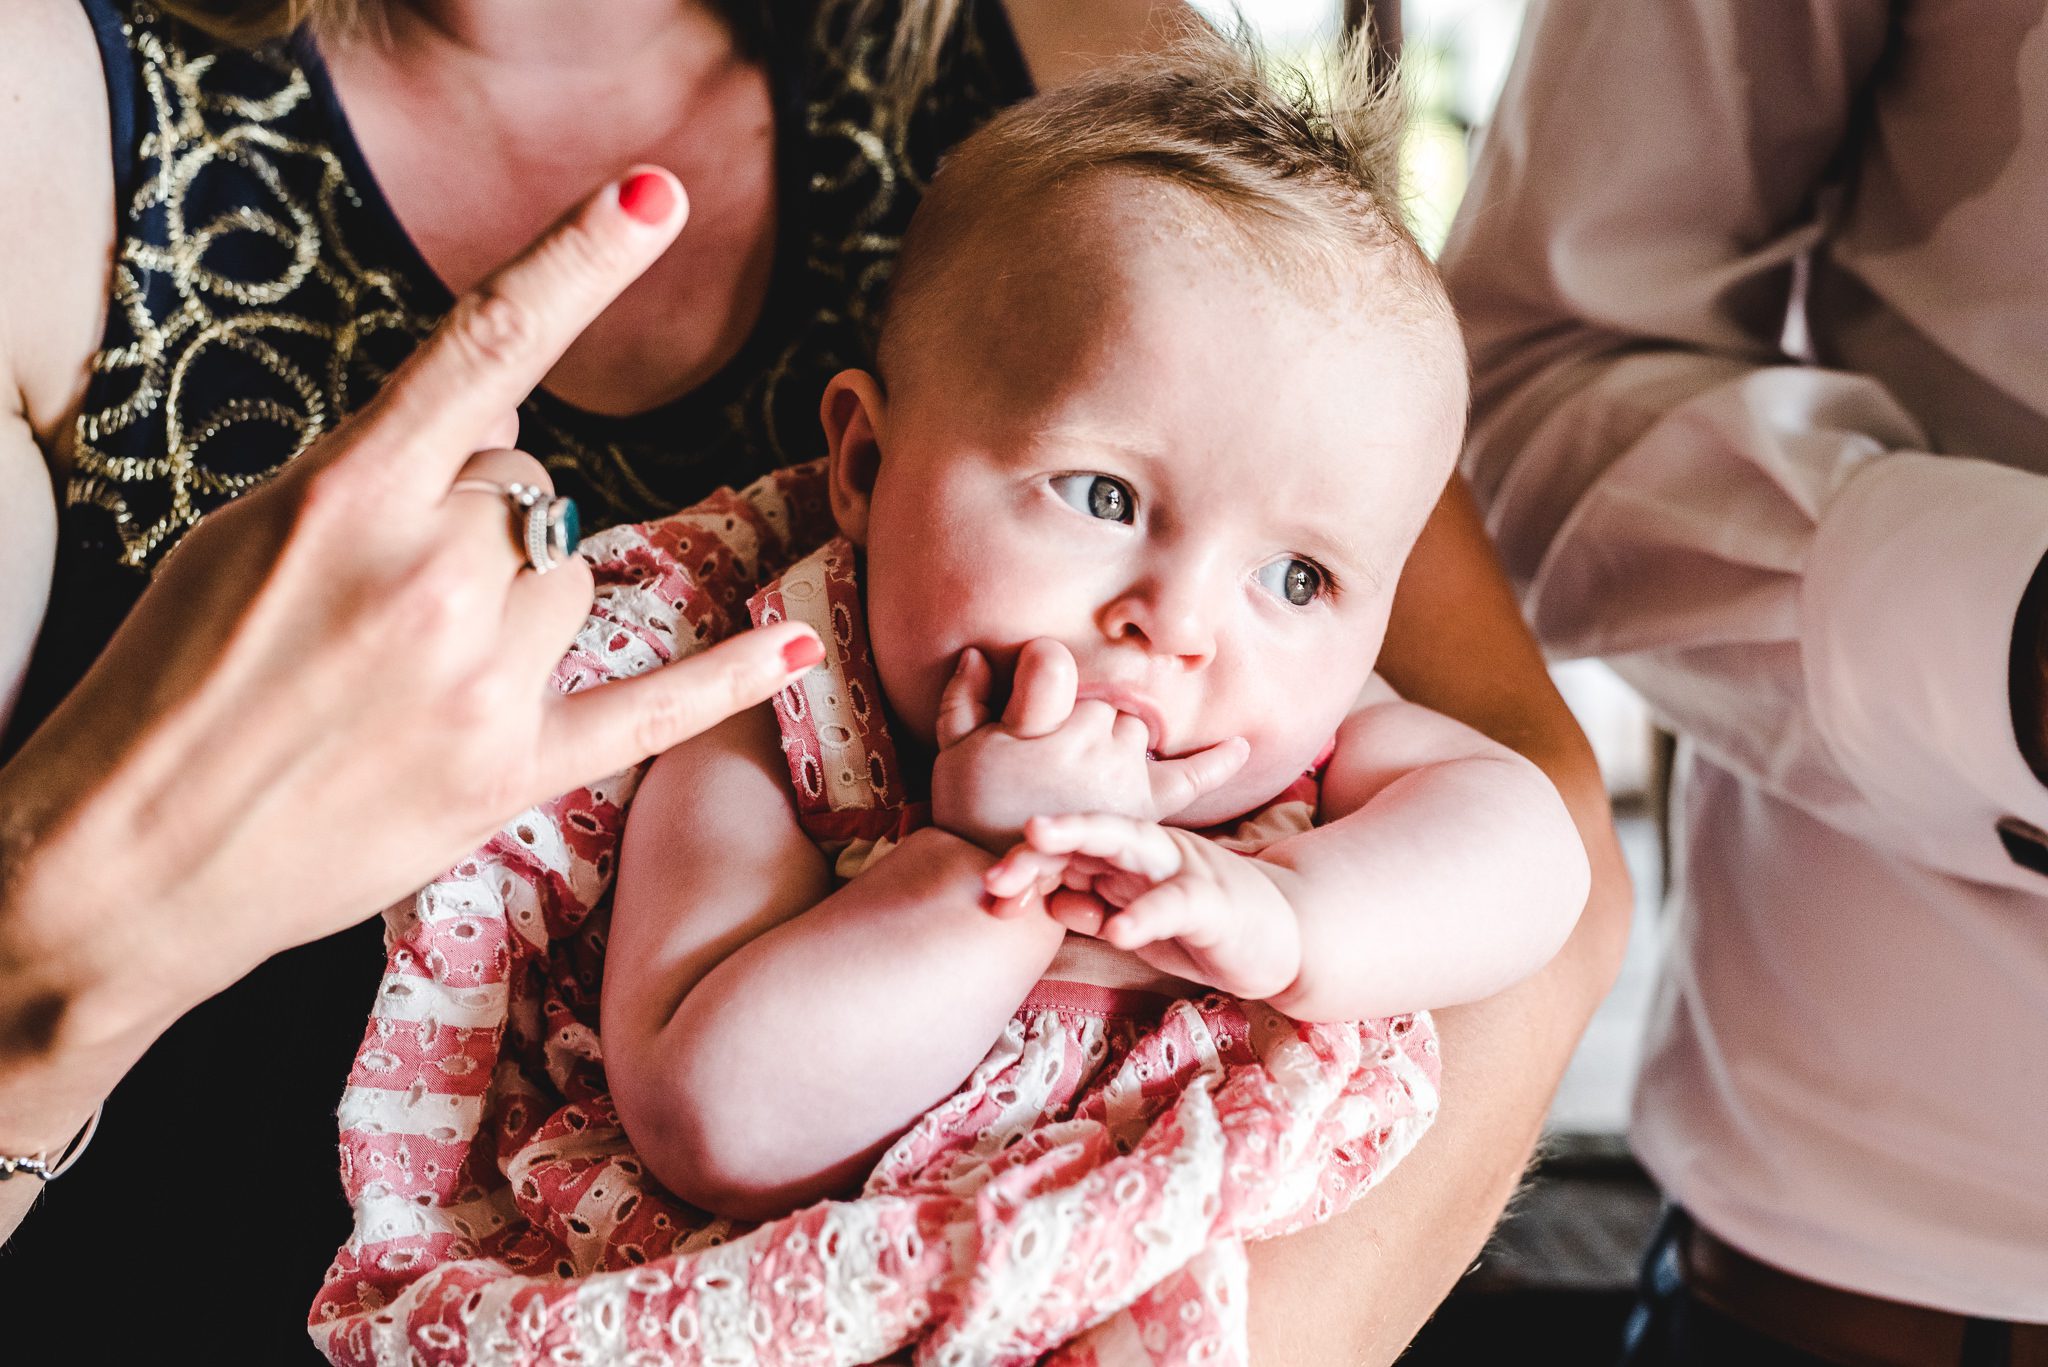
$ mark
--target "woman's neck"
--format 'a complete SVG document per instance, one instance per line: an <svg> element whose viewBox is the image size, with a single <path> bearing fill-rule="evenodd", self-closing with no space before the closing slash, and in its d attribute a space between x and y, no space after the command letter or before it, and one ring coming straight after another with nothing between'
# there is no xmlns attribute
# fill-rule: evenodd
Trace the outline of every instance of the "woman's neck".
<svg viewBox="0 0 2048 1367"><path fill-rule="evenodd" d="M386 32L322 38L322 48L355 137L385 199L432 271L457 293L512 256L582 195L633 163L652 162L676 172L690 192L691 216L677 244L579 339L548 379L548 388L569 401L603 413L638 413L690 389L736 352L765 300L776 226L774 109L767 72L745 52L712 0L384 0Z"/></svg>
<svg viewBox="0 0 2048 1367"><path fill-rule="evenodd" d="M381 31L322 40L331 62L359 78L345 94L409 109L480 158L494 159L524 180L558 166L593 181L633 159L668 160L661 153L736 77L743 80L746 64L735 35L711 0L386 0Z"/></svg>
<svg viewBox="0 0 2048 1367"><path fill-rule="evenodd" d="M643 62L651 52L713 53L730 50L732 37L722 14L706 0L389 0L385 21L395 47L446 60L470 61L500 69L542 68L558 76L581 69L610 73Z"/></svg>

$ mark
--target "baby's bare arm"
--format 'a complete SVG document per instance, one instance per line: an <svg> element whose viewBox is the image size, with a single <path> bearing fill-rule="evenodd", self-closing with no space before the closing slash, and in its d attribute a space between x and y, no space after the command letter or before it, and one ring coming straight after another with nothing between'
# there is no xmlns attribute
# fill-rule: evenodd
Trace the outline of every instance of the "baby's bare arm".
<svg viewBox="0 0 2048 1367"><path fill-rule="evenodd" d="M1295 912L1302 942L1301 973L1289 988L1270 999L1278 1008L1302 1019L1353 1019L1479 1000L1539 970L1565 942L1587 897L1590 876L1583 844L1558 793L1536 765L1458 722L1402 700L1375 680L1375 693L1344 724L1323 782L1321 825L1267 849L1262 856Z"/></svg>
<svg viewBox="0 0 2048 1367"><path fill-rule="evenodd" d="M1000 914L1031 907L1047 888L1050 913L1068 928L1136 953L1158 969L1248 999L1262 999L1303 1021L1365 1019L1476 1000L1530 975L1554 955L1575 923L1590 881L1583 846L1561 798L1536 766L1457 722L1405 702L1378 681L1343 727L1322 785L1320 825L1252 856L1237 854L1196 833L1108 812L1038 818L984 880Z"/></svg>
<svg viewBox="0 0 2048 1367"><path fill-rule="evenodd" d="M628 1134L657 1177L686 1200L741 1219L773 1216L853 1185L892 1139L968 1075L1050 962L1062 931L1043 916L998 921L979 910L987 854L944 831L925 829L836 893L825 860L796 822L773 715L765 707L740 716L656 761L634 802L622 854L602 1005L607 1071Z"/></svg>

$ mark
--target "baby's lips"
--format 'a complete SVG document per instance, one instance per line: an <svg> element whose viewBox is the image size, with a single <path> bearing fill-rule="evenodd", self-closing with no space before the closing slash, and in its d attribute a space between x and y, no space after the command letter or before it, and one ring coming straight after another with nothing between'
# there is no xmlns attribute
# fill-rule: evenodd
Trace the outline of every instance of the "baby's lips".
<svg viewBox="0 0 2048 1367"><path fill-rule="evenodd" d="M1084 684L1077 690L1076 701L1089 700L1106 702L1122 715L1131 717L1145 726L1148 740L1147 759L1157 759L1164 748L1164 728L1158 707L1148 698L1134 690L1111 684Z"/></svg>

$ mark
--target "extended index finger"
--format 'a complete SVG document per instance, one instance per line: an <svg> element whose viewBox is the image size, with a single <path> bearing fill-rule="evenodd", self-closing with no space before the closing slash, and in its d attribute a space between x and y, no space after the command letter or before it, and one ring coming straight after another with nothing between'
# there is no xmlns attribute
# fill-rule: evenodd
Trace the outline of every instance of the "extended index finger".
<svg viewBox="0 0 2048 1367"><path fill-rule="evenodd" d="M441 491L503 415L520 404L585 327L664 252L682 226L688 206L679 183L664 169L640 167L589 195L518 256L462 296L427 340L402 364L360 416L354 446L368 445Z"/></svg>

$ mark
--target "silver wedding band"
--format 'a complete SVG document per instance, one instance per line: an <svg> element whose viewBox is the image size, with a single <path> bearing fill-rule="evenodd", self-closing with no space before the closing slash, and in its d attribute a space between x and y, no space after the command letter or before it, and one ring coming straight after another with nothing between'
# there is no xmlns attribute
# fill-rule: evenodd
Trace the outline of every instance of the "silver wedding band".
<svg viewBox="0 0 2048 1367"><path fill-rule="evenodd" d="M574 553L581 540L580 516L574 498L554 495L546 489L518 482L501 482L478 478L457 479L450 492L473 491L496 494L505 501L512 513L514 542L523 552L527 566L537 573L546 573Z"/></svg>

